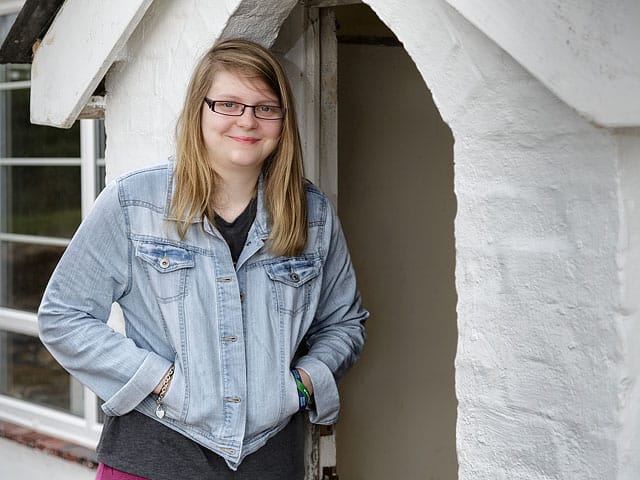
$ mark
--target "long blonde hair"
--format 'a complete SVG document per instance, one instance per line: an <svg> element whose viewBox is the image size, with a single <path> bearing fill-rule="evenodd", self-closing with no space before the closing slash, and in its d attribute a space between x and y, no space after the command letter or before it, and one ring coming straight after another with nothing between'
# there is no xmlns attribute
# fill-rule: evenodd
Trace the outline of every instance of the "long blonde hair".
<svg viewBox="0 0 640 480"><path fill-rule="evenodd" d="M254 42L238 39L217 42L198 62L189 83L183 110L178 120L176 131L176 180L171 205L171 211L176 220L179 234L183 239L193 219L206 217L213 222L212 200L215 189L220 180L209 163L202 133L201 122L202 105L216 73L222 70L250 79L258 79L264 82L278 97L285 112L280 139L274 151L263 163L265 203L271 224L271 232L268 242L269 251L274 255L296 256L302 253L307 241L307 213L301 145L291 88L281 65L271 52Z"/></svg>

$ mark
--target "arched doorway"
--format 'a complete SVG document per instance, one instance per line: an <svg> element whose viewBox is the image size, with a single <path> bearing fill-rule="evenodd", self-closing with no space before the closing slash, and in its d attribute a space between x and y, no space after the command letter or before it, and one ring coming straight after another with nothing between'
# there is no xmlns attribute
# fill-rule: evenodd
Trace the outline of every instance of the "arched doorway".
<svg viewBox="0 0 640 480"><path fill-rule="evenodd" d="M311 2L296 7L285 22L273 48L284 58L298 98L303 140L306 144L307 172L336 202L352 254L364 300L372 315L368 325L368 341L361 362L341 381L342 417L336 429L337 472L342 479L416 478L457 479L456 439L455 352L457 339L456 312L454 225L456 202L453 190L453 136L434 104L430 91L402 44L367 5L353 1ZM332 438L320 437L320 465L332 465Z"/></svg>
<svg viewBox="0 0 640 480"><path fill-rule="evenodd" d="M338 50L338 206L365 302L371 312L366 349L359 364L346 376L341 386L343 409L337 429L337 463L340 476L349 480L404 479L456 479L457 475L455 443L456 403L454 385L454 361L457 338L456 317L454 222L456 206L453 188L453 140L451 132L440 116L430 93L409 55L393 35L365 4L336 7Z"/></svg>

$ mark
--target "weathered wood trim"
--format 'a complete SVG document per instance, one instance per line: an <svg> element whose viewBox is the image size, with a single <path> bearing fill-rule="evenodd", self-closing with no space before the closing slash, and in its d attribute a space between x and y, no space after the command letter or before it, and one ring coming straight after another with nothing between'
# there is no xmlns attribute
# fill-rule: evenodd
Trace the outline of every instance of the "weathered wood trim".
<svg viewBox="0 0 640 480"><path fill-rule="evenodd" d="M141 19L153 0L113 0L109 2L88 2L84 0L66 0L35 54L32 67L31 116L32 123L69 128L78 117L133 31Z"/></svg>
<svg viewBox="0 0 640 480"><path fill-rule="evenodd" d="M338 58L336 32L336 21L334 9L329 8L319 9L320 25L320 67L318 74L320 83L319 87L320 99L320 156L319 160L320 186L329 197L335 208L337 208L338 192L338 91ZM335 458L335 448L332 456Z"/></svg>
<svg viewBox="0 0 640 480"><path fill-rule="evenodd" d="M306 7L313 8L311 7L319 8L323 8L341 6L348 5L359 4L363 2L360 0L303 0Z"/></svg>
<svg viewBox="0 0 640 480"><path fill-rule="evenodd" d="M320 476L319 459L320 455L319 448L319 439L320 435L319 430L319 426L306 421L305 422L305 475L304 480L320 480Z"/></svg>
<svg viewBox="0 0 640 480"><path fill-rule="evenodd" d="M43 37L64 0L27 0L29 1L9 2L0 5L0 15L10 14L18 11L20 12L0 48L0 63L31 63L33 55L33 47L35 42Z"/></svg>
<svg viewBox="0 0 640 480"><path fill-rule="evenodd" d="M83 119L103 119L104 117L106 104L105 97L101 96L92 96L89 100L84 106L80 113L79 112L78 118Z"/></svg>

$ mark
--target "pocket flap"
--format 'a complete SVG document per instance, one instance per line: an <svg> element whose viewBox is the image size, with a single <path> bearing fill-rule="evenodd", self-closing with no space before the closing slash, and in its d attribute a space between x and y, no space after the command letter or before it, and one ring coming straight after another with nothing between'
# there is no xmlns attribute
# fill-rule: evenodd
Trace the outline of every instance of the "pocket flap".
<svg viewBox="0 0 640 480"><path fill-rule="evenodd" d="M149 264L160 273L168 273L180 269L193 267L195 264L194 253L186 249L166 244L146 242L137 243L135 255Z"/></svg>
<svg viewBox="0 0 640 480"><path fill-rule="evenodd" d="M277 281L295 287L299 287L320 274L321 266L321 261L319 257L303 257L301 258L288 258L284 260L272 263L267 265L267 273L271 280Z"/></svg>

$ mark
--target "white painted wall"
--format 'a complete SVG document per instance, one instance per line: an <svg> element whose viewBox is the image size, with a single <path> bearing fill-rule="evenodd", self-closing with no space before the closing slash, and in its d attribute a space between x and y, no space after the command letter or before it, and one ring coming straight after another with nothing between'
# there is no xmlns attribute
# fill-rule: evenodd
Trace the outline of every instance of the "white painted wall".
<svg viewBox="0 0 640 480"><path fill-rule="evenodd" d="M459 207L455 224L459 339L456 366L458 409L457 444L461 479L623 479L626 466L619 465L622 414L620 369L626 367L634 379L638 371L637 363L624 354L620 312L620 275L635 268L631 263L618 264L618 235L621 225L617 139L611 131L595 128L554 96L495 44L446 5L437 1L407 2L368 1L380 18L392 28L417 64L455 138L455 188ZM625 436L633 453L638 443L629 430ZM636 413L638 407L627 402L627 413Z"/></svg>
<svg viewBox="0 0 640 480"><path fill-rule="evenodd" d="M620 479L631 480L637 478L640 471L640 410L637 405L640 394L639 372L640 360L640 288L640 213L640 129L626 129L617 132L618 146L620 154L620 230L618 259L617 260L621 285L622 304L619 319L619 326L622 332L622 355L624 359L624 367L620 373L621 377L619 393L622 412L620 423L622 427L619 442L618 459L620 466Z"/></svg>
<svg viewBox="0 0 640 480"><path fill-rule="evenodd" d="M173 153L175 121L181 109L184 93L193 67L198 58L213 42L222 31L234 5L238 3L210 0L155 0L127 43L125 53L120 61L114 64L106 78L107 89L105 123L107 134L106 155L108 180L136 167L163 162Z"/></svg>
<svg viewBox="0 0 640 480"><path fill-rule="evenodd" d="M640 126L640 28L640 3L634 0L537 0L494 0L488 3L471 0L446 0L470 21L496 42L561 99L591 120L605 127Z"/></svg>
<svg viewBox="0 0 640 480"><path fill-rule="evenodd" d="M296 2L292 0L274 2L273 7L265 8L237 0L155 0L131 37L121 60L113 65L107 76L107 100L105 120L107 133L106 157L108 179L139 166L163 162L174 150L175 121L180 111L191 71L199 58L219 37L244 36L268 45L274 41L280 25Z"/></svg>
<svg viewBox="0 0 640 480"><path fill-rule="evenodd" d="M107 3L78 0L65 0L34 56L31 75L31 122L39 124L68 128L72 125L111 65L120 54L123 46L153 0L113 0Z"/></svg>
<svg viewBox="0 0 640 480"><path fill-rule="evenodd" d="M458 208L455 226L459 340L456 367L458 410L457 443L461 480L630 479L637 477L640 412L637 381L640 365L637 350L637 298L640 225L634 214L638 195L640 149L637 130L618 132L594 127L556 97L503 50L441 0L371 0L366 2L398 36L429 86L440 112L455 136L455 186ZM173 126L191 68L198 55L225 30L271 39L291 3L274 0L155 0L129 41L122 59L112 67L107 78L107 170L110 178L131 168L163 160L172 150ZM406 446L420 456L420 444ZM260 15L260 28L253 28L255 14ZM239 4L241 15L231 15Z"/></svg>

